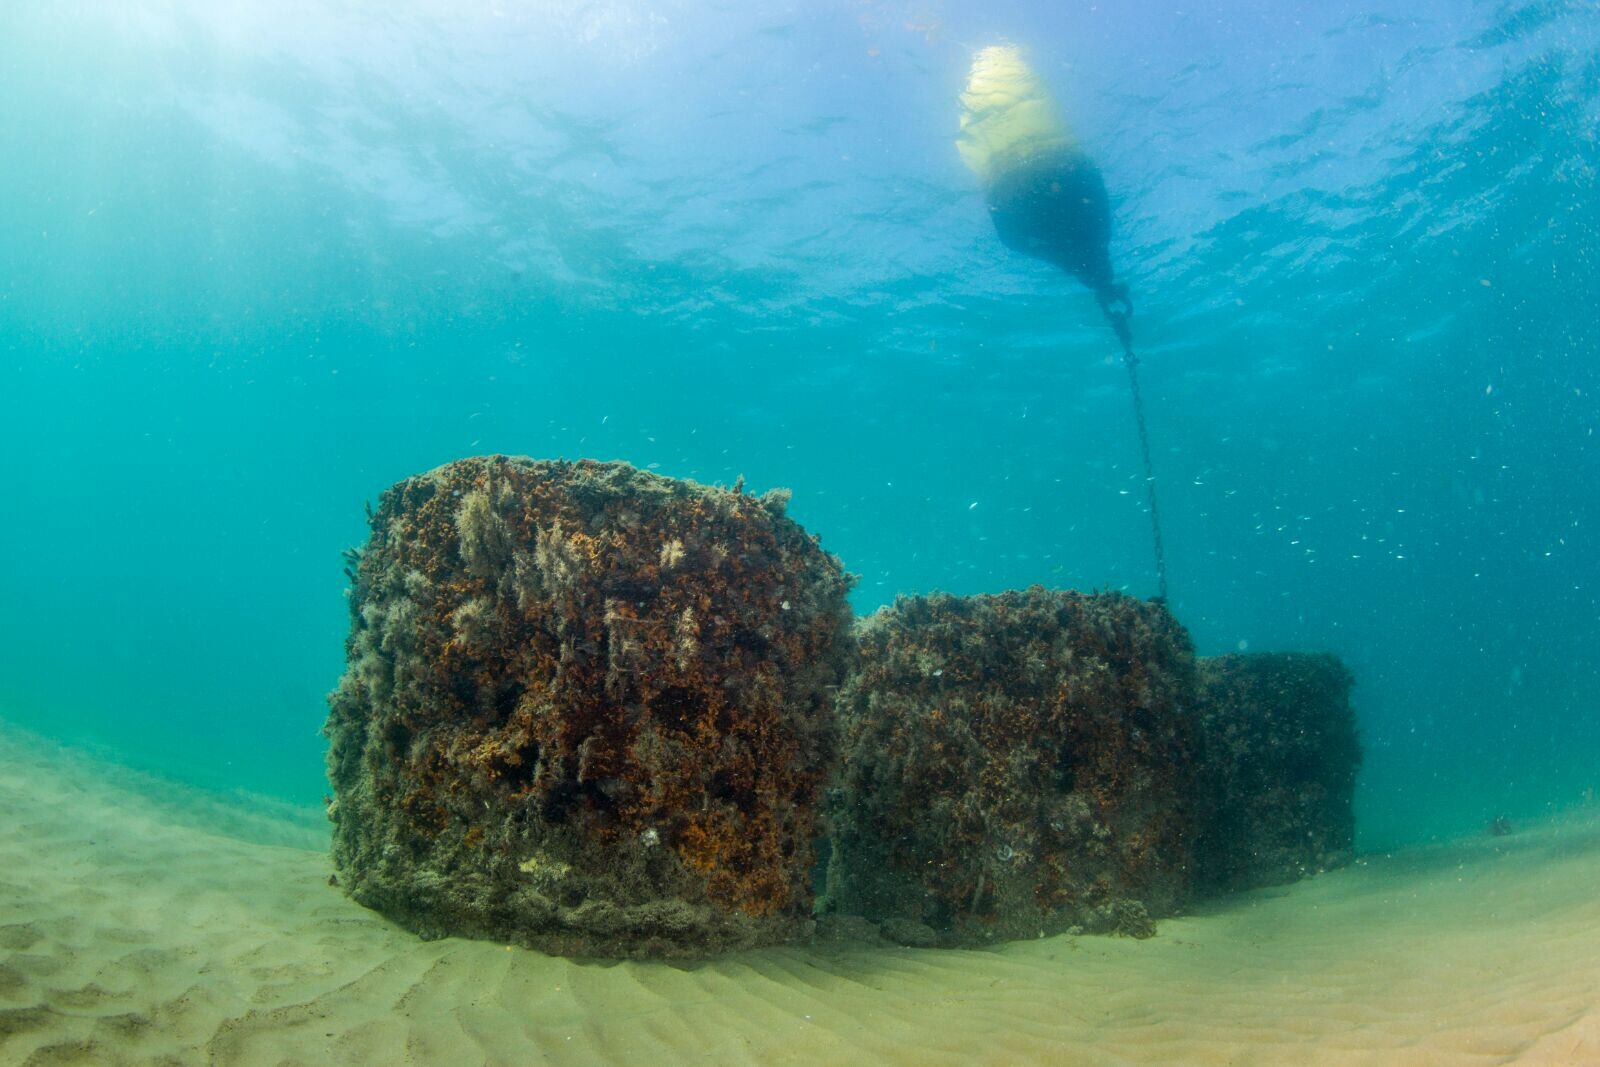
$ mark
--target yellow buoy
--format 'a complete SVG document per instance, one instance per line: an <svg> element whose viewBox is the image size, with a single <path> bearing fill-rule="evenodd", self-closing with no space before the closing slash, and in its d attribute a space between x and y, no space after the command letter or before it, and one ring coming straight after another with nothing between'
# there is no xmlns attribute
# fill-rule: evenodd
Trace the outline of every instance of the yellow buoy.
<svg viewBox="0 0 1600 1067"><path fill-rule="evenodd" d="M974 57L966 88L960 97L962 109L957 146L963 159L986 186L1008 169L1025 163L1031 158L1075 147L1074 139L1059 108L1039 76L1028 66L1017 46L1001 45L984 48Z"/></svg>
<svg viewBox="0 0 1600 1067"><path fill-rule="evenodd" d="M1098 169L1078 145L1048 88L1014 45L984 47L974 58L962 100L957 148L981 182L1001 241L1015 250L1057 265L1089 286L1116 326L1127 319L1127 290L1115 282L1109 254L1110 212L1105 186Z"/></svg>
<svg viewBox="0 0 1600 1067"><path fill-rule="evenodd" d="M963 94L957 149L981 182L992 220L1003 243L1017 252L1057 265L1091 289L1123 348L1141 448L1154 543L1158 597L1165 600L1167 581L1154 477L1131 330L1132 309L1126 285L1116 281L1109 253L1111 207L1100 171L1079 146L1048 88L1014 45L996 45L976 53Z"/></svg>

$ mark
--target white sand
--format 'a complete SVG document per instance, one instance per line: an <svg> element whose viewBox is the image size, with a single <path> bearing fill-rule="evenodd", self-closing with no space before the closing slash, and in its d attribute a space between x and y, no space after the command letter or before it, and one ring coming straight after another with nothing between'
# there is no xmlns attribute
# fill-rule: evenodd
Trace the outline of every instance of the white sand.
<svg viewBox="0 0 1600 1067"><path fill-rule="evenodd" d="M1584 811L1505 837L1418 849L1164 922L1153 941L1055 938L982 952L818 947L756 952L686 969L661 964L583 964L497 945L453 940L424 944L331 889L316 827L158 782L10 731L0 743L0 1063L449 1064L613 1063L1204 1064L1600 1064L1600 812Z"/></svg>

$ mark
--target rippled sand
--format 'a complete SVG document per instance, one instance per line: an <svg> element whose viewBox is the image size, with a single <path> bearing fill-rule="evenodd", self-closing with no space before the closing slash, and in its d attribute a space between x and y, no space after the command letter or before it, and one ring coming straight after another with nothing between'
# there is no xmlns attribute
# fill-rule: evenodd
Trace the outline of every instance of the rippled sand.
<svg viewBox="0 0 1600 1067"><path fill-rule="evenodd" d="M172 786L12 732L0 737L0 1063L35 1063L642 1063L1188 1064L1600 1064L1600 812L1584 811L1512 835L1395 853L1286 889L1252 894L1163 925L1153 941L1054 938L982 952L839 945L756 952L700 966L579 963L481 942L418 942L331 889L318 827L300 813L266 810Z"/></svg>

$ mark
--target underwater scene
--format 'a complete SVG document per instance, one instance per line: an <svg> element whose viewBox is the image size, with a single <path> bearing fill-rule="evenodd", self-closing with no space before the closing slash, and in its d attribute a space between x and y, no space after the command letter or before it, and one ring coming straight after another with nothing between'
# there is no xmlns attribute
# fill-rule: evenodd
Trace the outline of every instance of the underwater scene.
<svg viewBox="0 0 1600 1067"><path fill-rule="evenodd" d="M1600 8L1592 0L1118 3L942 0L85 0L0 7L0 1064L1600 1064Z"/></svg>

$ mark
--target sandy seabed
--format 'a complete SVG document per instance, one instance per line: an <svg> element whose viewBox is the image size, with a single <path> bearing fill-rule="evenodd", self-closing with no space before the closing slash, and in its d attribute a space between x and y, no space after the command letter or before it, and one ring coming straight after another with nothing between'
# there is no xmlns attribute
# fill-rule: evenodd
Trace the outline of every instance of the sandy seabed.
<svg viewBox="0 0 1600 1067"><path fill-rule="evenodd" d="M323 831L302 813L176 786L11 730L0 730L0 1064L191 1064L724 1064L1600 1064L1600 811L1586 808L1512 834L1369 857L1353 867L1286 888L1247 894L1163 924L1154 940L1057 937L974 952L834 944L747 953L693 967L572 961L479 941L420 942L332 889Z"/></svg>

